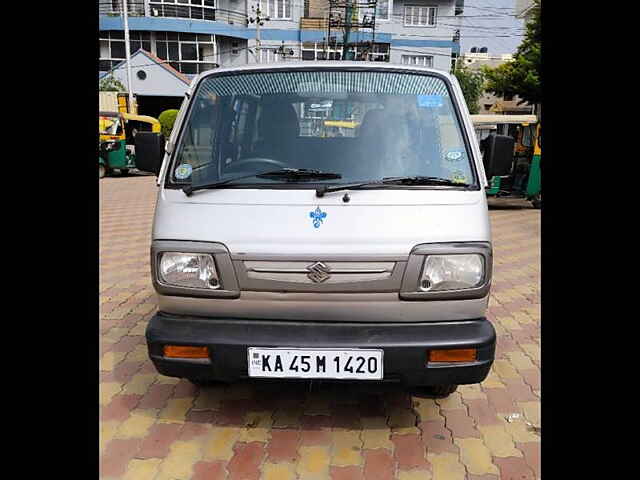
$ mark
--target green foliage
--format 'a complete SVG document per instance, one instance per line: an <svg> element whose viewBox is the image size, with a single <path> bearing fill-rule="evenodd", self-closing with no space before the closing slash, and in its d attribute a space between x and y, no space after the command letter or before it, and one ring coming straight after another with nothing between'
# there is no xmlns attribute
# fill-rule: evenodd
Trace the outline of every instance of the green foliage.
<svg viewBox="0 0 640 480"><path fill-rule="evenodd" d="M113 76L113 74L109 74L100 80L99 85L99 91L125 92L126 88L120 81Z"/></svg>
<svg viewBox="0 0 640 480"><path fill-rule="evenodd" d="M455 67L454 73L459 83L461 88L470 113L476 115L479 111L479 100L484 90L484 73L477 71L472 71L465 66L461 60L458 60Z"/></svg>
<svg viewBox="0 0 640 480"><path fill-rule="evenodd" d="M158 119L161 125L161 131L167 139L170 135L178 113L178 110L174 109L164 110L159 116Z"/></svg>
<svg viewBox="0 0 640 480"><path fill-rule="evenodd" d="M534 0L534 5L531 10L531 16L526 25L526 36L514 55L513 61L503 64L495 68L484 67L483 71L487 81L486 90L491 92L498 96L517 95L523 99L521 103L537 104L542 102L541 81L541 25L540 18L541 0Z"/></svg>

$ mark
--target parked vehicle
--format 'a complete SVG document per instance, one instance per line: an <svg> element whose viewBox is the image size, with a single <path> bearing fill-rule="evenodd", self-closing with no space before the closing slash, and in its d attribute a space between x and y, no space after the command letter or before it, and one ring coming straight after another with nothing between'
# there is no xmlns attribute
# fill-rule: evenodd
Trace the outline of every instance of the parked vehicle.
<svg viewBox="0 0 640 480"><path fill-rule="evenodd" d="M192 83L165 148L163 135L141 132L136 136L137 168L157 174L159 187L151 243L151 277L158 296L158 310L149 323L146 332L149 357L162 375L187 378L196 383L262 378L367 381L397 381L444 397L461 385L481 382L493 363L496 337L492 324L485 317L492 276L492 247L485 189L485 168L460 86L453 75L421 67L339 61L255 65L201 73ZM311 129L299 132L306 106L327 100L347 101L358 125L353 137L322 137ZM497 135L485 160L489 175L503 175L511 169L513 138Z"/></svg>
<svg viewBox="0 0 640 480"><path fill-rule="evenodd" d="M538 141L540 128L535 115L471 115L481 147L490 143L491 135L496 133L513 136L515 143L511 172L504 176L493 176L490 180L490 187L487 191L487 195L496 197L519 198L525 198L533 203L535 208L541 208L542 201L541 190L541 172L540 168L541 152L540 146Z"/></svg>
<svg viewBox="0 0 640 480"><path fill-rule="evenodd" d="M126 175L130 169L135 168L135 153L133 149L133 138L138 131L150 131L156 133L160 132L160 124L158 120L152 117L118 112L99 112L99 140L100 144L99 155L99 179L110 174L117 169L121 175Z"/></svg>

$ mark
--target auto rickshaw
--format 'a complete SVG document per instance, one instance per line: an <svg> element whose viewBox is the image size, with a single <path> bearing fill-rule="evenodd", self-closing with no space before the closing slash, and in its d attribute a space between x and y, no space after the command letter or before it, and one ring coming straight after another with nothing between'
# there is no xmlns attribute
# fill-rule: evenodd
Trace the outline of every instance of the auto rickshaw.
<svg viewBox="0 0 640 480"><path fill-rule="evenodd" d="M137 131L150 131L156 133L161 131L160 121L152 117L119 112L99 112L99 139L100 143L99 156L99 179L110 174L117 169L121 175L126 175L130 169L135 168L135 153L133 145L134 138Z"/></svg>
<svg viewBox="0 0 640 480"><path fill-rule="evenodd" d="M489 187L486 192L488 196L493 196L497 198L525 198L531 202L535 208L541 208L542 201L541 192L541 179L540 162L541 158L540 137L540 126L535 115L471 115L482 151L489 135L511 135L515 141L512 170L510 174L505 176L495 176L489 179Z"/></svg>

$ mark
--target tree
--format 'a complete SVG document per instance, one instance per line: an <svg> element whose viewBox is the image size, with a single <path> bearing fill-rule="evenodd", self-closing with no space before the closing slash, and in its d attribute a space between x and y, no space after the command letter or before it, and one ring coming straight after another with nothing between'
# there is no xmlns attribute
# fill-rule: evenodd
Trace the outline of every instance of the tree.
<svg viewBox="0 0 640 480"><path fill-rule="evenodd" d="M159 116L158 119L161 125L161 130L166 139L170 136L172 129L176 119L178 113L178 109L171 109L163 111Z"/></svg>
<svg viewBox="0 0 640 480"><path fill-rule="evenodd" d="M484 74L478 71L474 71L467 68L460 59L456 63L454 73L459 83L461 88L470 113L476 115L479 111L479 100L484 90Z"/></svg>
<svg viewBox="0 0 640 480"><path fill-rule="evenodd" d="M495 68L484 67L483 72L487 81L485 88L497 96L517 95L522 99L521 103L541 104L542 100L541 83L541 24L540 20L541 0L533 0L534 4L530 11L531 16L526 25L526 32L524 40L517 49L512 60Z"/></svg>
<svg viewBox="0 0 640 480"><path fill-rule="evenodd" d="M114 77L112 73L111 73L100 80L99 85L99 91L125 92L126 88L118 79Z"/></svg>

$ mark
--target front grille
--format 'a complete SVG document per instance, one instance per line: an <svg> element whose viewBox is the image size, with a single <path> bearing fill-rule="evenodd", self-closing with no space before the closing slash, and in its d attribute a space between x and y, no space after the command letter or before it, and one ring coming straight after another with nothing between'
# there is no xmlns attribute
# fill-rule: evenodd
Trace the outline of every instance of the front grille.
<svg viewBox="0 0 640 480"><path fill-rule="evenodd" d="M295 261L277 260L245 260L234 262L241 290L305 292L309 291L328 292L382 292L399 291L402 275L406 262L400 261L346 261L324 260Z"/></svg>
<svg viewBox="0 0 640 480"><path fill-rule="evenodd" d="M282 281L305 284L322 283L333 284L362 282L387 279L391 277L396 262L379 262L373 263L357 262L255 262L243 262L249 278L270 281Z"/></svg>

